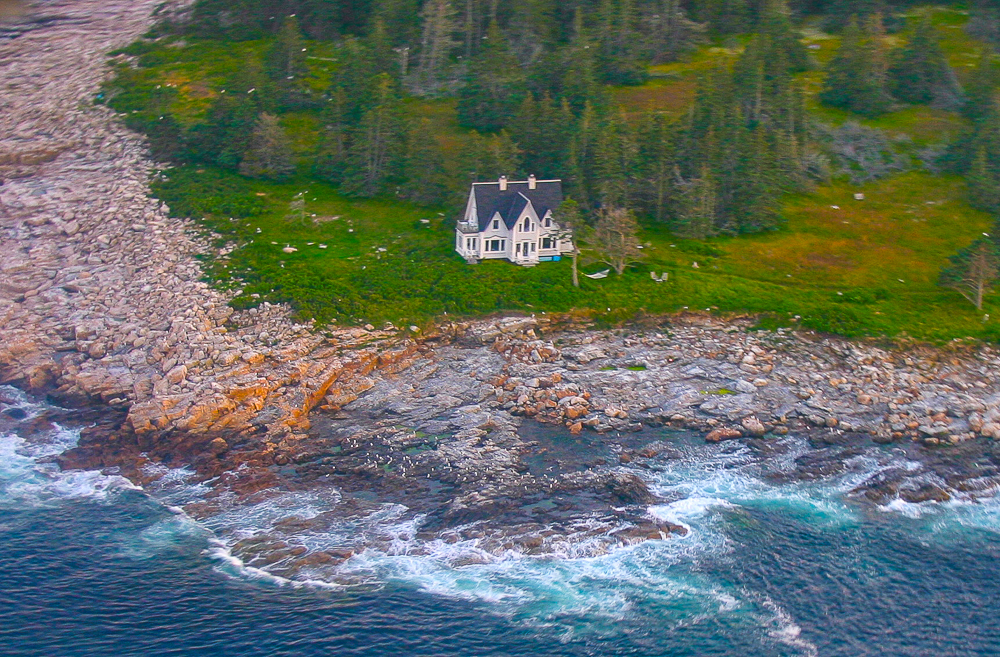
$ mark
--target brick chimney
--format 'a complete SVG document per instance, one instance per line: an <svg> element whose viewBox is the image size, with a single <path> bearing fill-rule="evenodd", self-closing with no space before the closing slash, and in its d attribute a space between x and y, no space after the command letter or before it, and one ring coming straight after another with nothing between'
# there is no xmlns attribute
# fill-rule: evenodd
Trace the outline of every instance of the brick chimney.
<svg viewBox="0 0 1000 657"><path fill-rule="evenodd" d="M535 174L531 174L528 178L528 186L529 190L535 190L537 187L537 182Z"/></svg>
<svg viewBox="0 0 1000 657"><path fill-rule="evenodd" d="M500 176L499 181L499 187L500 191L506 191L507 189L507 177L505 176Z"/></svg>

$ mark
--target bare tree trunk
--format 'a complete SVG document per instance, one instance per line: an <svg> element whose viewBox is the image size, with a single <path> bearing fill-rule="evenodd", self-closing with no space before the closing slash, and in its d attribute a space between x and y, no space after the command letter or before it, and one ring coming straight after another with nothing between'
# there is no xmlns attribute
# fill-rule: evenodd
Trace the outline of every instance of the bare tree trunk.
<svg viewBox="0 0 1000 657"><path fill-rule="evenodd" d="M580 286L578 268L578 257L580 253L579 249L574 246L571 258L572 262L572 283L575 288L579 288Z"/></svg>

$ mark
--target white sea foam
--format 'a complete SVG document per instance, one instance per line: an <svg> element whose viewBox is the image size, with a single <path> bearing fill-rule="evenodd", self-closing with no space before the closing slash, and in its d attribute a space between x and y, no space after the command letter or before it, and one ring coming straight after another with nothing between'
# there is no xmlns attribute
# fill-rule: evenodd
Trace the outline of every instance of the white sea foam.
<svg viewBox="0 0 1000 657"><path fill-rule="evenodd" d="M62 500L87 498L95 500L106 500L115 493L125 489L137 489L134 485L122 476L106 475L93 471L61 471L55 464L38 462L39 460L59 454L75 445L79 437L78 432L58 427L42 440L30 443L15 434L0 434L0 505L15 508L53 504Z"/></svg>
<svg viewBox="0 0 1000 657"><path fill-rule="evenodd" d="M772 612L773 616L770 622L772 626L770 636L780 643L799 650L801 655L808 657L816 657L819 653L816 645L801 636L801 627L796 623L788 612L766 595L759 595L749 594L760 599L761 606Z"/></svg>

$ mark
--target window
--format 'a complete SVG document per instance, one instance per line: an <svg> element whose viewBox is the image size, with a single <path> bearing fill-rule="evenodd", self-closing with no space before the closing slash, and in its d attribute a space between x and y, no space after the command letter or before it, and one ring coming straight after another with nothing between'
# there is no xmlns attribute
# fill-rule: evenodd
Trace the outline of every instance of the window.
<svg viewBox="0 0 1000 657"><path fill-rule="evenodd" d="M545 250L546 249L551 249L555 248L555 239L547 237L541 240L541 249Z"/></svg>
<svg viewBox="0 0 1000 657"><path fill-rule="evenodd" d="M529 232L530 230L530 220L529 218L525 218L523 225L523 231L525 232Z"/></svg>
<svg viewBox="0 0 1000 657"><path fill-rule="evenodd" d="M544 225L546 228L550 228L552 224L552 222L551 217L546 217L545 220Z"/></svg>
<svg viewBox="0 0 1000 657"><path fill-rule="evenodd" d="M504 250L505 246L505 240L494 239L492 240L487 240L485 243L485 250L488 252L500 252Z"/></svg>
<svg viewBox="0 0 1000 657"><path fill-rule="evenodd" d="M467 238L466 249L472 251L476 249L477 245L477 238Z"/></svg>
<svg viewBox="0 0 1000 657"><path fill-rule="evenodd" d="M536 245L533 241L531 244L530 242L530 249L533 254L536 250Z"/></svg>
<svg viewBox="0 0 1000 657"><path fill-rule="evenodd" d="M498 230L499 228L499 221L498 219L494 219L492 223L492 229L494 230Z"/></svg>

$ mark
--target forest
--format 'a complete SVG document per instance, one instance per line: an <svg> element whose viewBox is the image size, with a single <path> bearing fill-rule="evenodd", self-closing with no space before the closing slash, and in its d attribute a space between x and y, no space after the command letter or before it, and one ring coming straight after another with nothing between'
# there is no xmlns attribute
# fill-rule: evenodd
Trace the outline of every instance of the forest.
<svg viewBox="0 0 1000 657"><path fill-rule="evenodd" d="M299 192L299 222L291 221L294 192L276 204L265 189L320 188L355 208L403 207L415 217L431 210L453 221L473 181L532 175L561 179L585 226L616 207L635 215L650 257L636 256L637 269L648 266L661 241L710 263L742 236L795 233L790 210L843 185L855 188L923 175L948 186L965 219L940 228L955 248L926 264L941 287L959 292L981 311L1000 269L1000 231L988 229L1000 214L1000 27L1000 1L931 6L863 0L806 1L762 0L374 0L347 2L312 0L200 0L182 14L164 13L155 31L115 56L116 75L100 98L147 136L155 159L171 166L154 186L175 211L207 221L215 231L248 245L250 218L277 215L295 237L308 234L305 192ZM246 258L238 275L231 257L223 276L263 297L293 302L305 316L350 321L382 316L370 308L383 294L356 296L378 276L367 270L359 284L342 282L351 309L312 301L302 288L332 289L332 280L276 282ZM526 296L482 305L457 300L410 312L414 318L443 312L478 313L515 308L571 308ZM899 327L840 304L832 332L899 332ZM675 281L665 301L636 300L625 307L647 310L680 306L686 297ZM755 292L745 309L707 294L711 306L760 312L784 309ZM894 295L879 288L871 305ZM674 268L683 259L664 256L660 260ZM316 221L317 240L330 227ZM576 294L580 308L596 305ZM855 287L878 287L859 278Z"/></svg>

